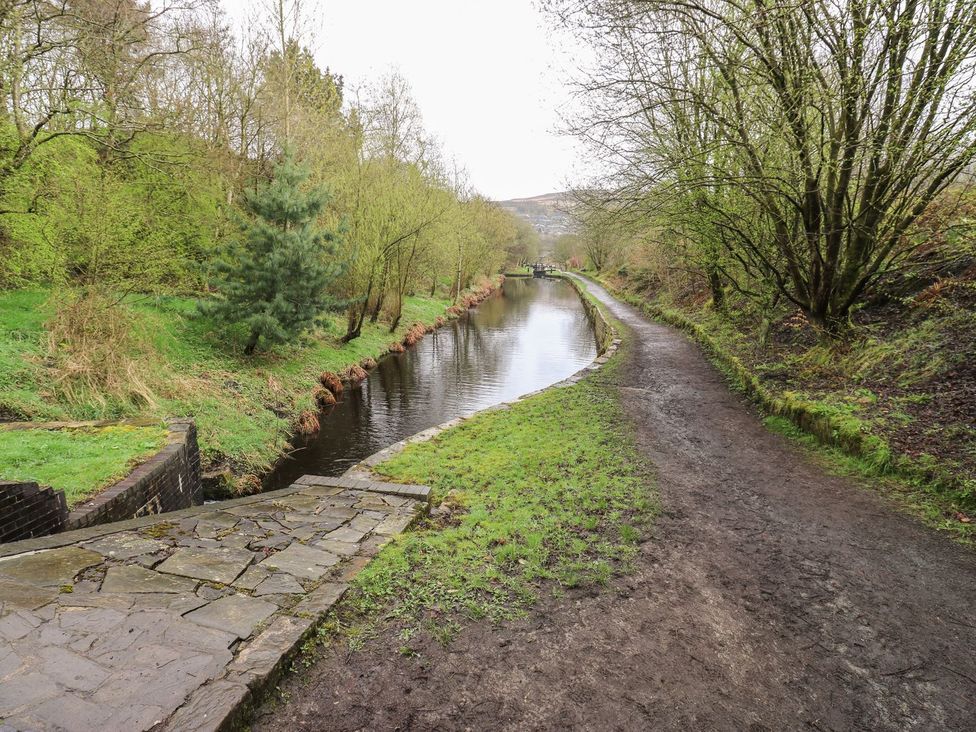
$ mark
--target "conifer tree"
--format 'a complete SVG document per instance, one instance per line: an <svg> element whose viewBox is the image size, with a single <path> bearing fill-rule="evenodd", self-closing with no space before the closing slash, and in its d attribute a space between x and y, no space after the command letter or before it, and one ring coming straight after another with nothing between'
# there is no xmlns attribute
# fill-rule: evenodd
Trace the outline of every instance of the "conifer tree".
<svg viewBox="0 0 976 732"><path fill-rule="evenodd" d="M251 356L260 342L264 346L291 342L312 326L321 313L346 305L330 296L327 288L343 272L343 267L336 259L336 235L320 228L315 221L329 198L322 189L306 191L301 188L309 173L287 152L275 170L272 181L245 197L244 208L248 216L241 222L242 238L231 246L227 256L215 266L215 283L220 298L204 306L204 311L225 324L244 324L249 334L243 353Z"/></svg>

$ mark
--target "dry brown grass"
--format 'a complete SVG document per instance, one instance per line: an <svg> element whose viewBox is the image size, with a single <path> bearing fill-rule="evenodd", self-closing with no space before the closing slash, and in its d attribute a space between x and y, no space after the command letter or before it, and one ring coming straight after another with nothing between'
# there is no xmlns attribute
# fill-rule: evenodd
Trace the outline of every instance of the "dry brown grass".
<svg viewBox="0 0 976 732"><path fill-rule="evenodd" d="M156 407L156 399L152 385L152 349L148 342L136 335L132 318L123 305L102 293L89 292L65 296L47 327L48 337L45 364L48 368L53 388L61 399L73 403L94 403L102 408L111 400L127 402L141 406Z"/></svg>
<svg viewBox="0 0 976 732"><path fill-rule="evenodd" d="M252 495L261 492L262 488L261 480L255 475L251 474L246 474L237 479L234 488L236 494L240 496Z"/></svg>
<svg viewBox="0 0 976 732"><path fill-rule="evenodd" d="M329 390L334 396L338 397L343 392L343 385L339 376L333 372L327 372L321 372L319 379L322 386Z"/></svg>
<svg viewBox="0 0 976 732"><path fill-rule="evenodd" d="M320 428L320 423L317 415L313 412L309 410L305 410L300 414L296 424L296 429L299 434L306 435L310 435L319 432Z"/></svg>
<svg viewBox="0 0 976 732"><path fill-rule="evenodd" d="M403 342L405 346L413 346L421 340L427 332L427 327L422 323L415 323L409 328L404 337Z"/></svg>
<svg viewBox="0 0 976 732"><path fill-rule="evenodd" d="M321 386L316 386L313 392L313 399L318 407L322 409L332 406L336 404L336 399L332 392Z"/></svg>
<svg viewBox="0 0 976 732"><path fill-rule="evenodd" d="M358 365L354 364L343 370L340 375L344 381L346 381L353 385L357 384L366 379L368 375L366 371Z"/></svg>

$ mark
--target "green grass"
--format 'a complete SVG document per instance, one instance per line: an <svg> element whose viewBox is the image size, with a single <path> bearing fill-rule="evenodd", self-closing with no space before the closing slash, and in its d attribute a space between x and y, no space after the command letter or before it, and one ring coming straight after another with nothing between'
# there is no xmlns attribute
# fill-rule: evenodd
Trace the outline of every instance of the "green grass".
<svg viewBox="0 0 976 732"><path fill-rule="evenodd" d="M658 507L647 468L636 453L619 401L610 366L572 387L551 389L505 409L482 413L428 442L412 445L377 469L390 480L431 485L436 505L444 499L461 508L450 521L438 517L391 542L354 581L355 590L344 607L358 620L351 622L354 636L370 626L361 620L382 617L401 622L405 640L422 628L442 641L450 638L461 620L486 618L497 621L520 615L544 587L561 589L602 583L626 568Z"/></svg>
<svg viewBox="0 0 976 732"><path fill-rule="evenodd" d="M41 290L18 290L9 292L0 292L0 414L4 406L39 419L56 419L64 415L61 410L45 403L35 364L43 355L44 323L50 316L48 304L49 293Z"/></svg>
<svg viewBox="0 0 976 732"><path fill-rule="evenodd" d="M250 359L241 355L238 343L228 340L221 342L214 338L212 324L196 315L192 301L168 299L137 307L157 353L162 355L174 375L176 388L161 400L160 411L169 415L194 417L205 457L212 460L224 455L245 472L262 473L279 455L292 431L290 418L277 416L276 412L292 416L306 409L315 409L310 396L321 371L339 371L368 357L378 357L394 341L400 340L408 327L418 321L432 323L451 303L445 300L411 297L405 302L402 324L393 335L385 323L367 324L359 338L343 345L344 319L337 315L327 318L321 329L298 346L262 353Z"/></svg>
<svg viewBox="0 0 976 732"><path fill-rule="evenodd" d="M64 490L69 508L127 475L133 467L159 450L165 443L166 431L164 427L140 427L121 425L101 428L49 430L40 429L20 430L0 430L0 477L7 480L35 481L41 484Z"/></svg>
<svg viewBox="0 0 976 732"><path fill-rule="evenodd" d="M213 322L198 315L194 300L174 297L130 298L125 306L132 317L135 338L146 347L134 357L148 363L156 405L111 398L105 404L94 398L67 402L55 395L44 360L46 332L44 326L52 314L51 292L39 290L0 291L0 413L33 420L82 420L141 416L194 418L205 463L227 460L240 472L263 473L277 459L292 432L292 421L303 409L314 409L311 396L319 373L325 370L338 371L367 357L377 358L415 322L431 323L452 304L443 298L407 297L400 326L394 334L383 322L365 325L361 337L343 345L344 316L331 314L304 342L246 358L241 354L240 333L219 333Z"/></svg>

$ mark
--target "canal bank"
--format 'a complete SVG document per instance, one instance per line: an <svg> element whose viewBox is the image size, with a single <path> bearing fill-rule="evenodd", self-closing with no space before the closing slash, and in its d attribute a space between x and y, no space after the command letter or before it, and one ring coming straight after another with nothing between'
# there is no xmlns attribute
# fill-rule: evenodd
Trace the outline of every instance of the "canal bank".
<svg viewBox="0 0 976 732"><path fill-rule="evenodd" d="M376 323L365 323L361 336L349 342L333 336L331 348L318 348L300 362L283 369L277 366L267 377L267 389L275 393L270 400L266 393L261 406L287 421L270 434L264 427L259 449L268 454L267 462L259 465L243 463L235 455L213 454L204 449L205 467L203 478L204 491L210 499L219 500L283 487L303 473L295 468L294 454L302 452L307 444L326 442L323 433L337 433L327 423L332 411L345 411L341 394L336 405L324 406L315 399L325 373L337 376L344 385L342 393L354 401L362 386L361 378L370 374L379 364L406 352L427 334L433 334L469 317L470 311L500 291L506 278L499 275L461 293L453 303L429 298L408 297L400 326L393 333L378 335ZM335 452L339 454L345 445L335 444ZM424 308L414 307L414 301L423 301ZM314 424L312 430L303 425ZM339 474L334 471L323 474Z"/></svg>
<svg viewBox="0 0 976 732"><path fill-rule="evenodd" d="M586 289L586 280L575 274L555 271L546 275L546 279L566 281L577 293L596 340L596 355L590 363L563 379L531 392L524 393L509 401L501 401L484 408L484 410L503 410L524 399L530 398L551 389L571 386L577 383L587 375L600 369L614 356L622 343L618 331L602 308ZM347 469L342 475L353 478L368 479L375 477L374 469L400 453L409 446L427 441L457 426L479 412L475 411L451 419L413 434L373 453ZM506 279L522 278L539 280L529 275L506 275Z"/></svg>
<svg viewBox="0 0 976 732"><path fill-rule="evenodd" d="M432 327L467 310L440 296L407 295L401 325L391 334L388 323L365 323L361 337L344 344L345 314L327 313L317 329L297 343L244 357L238 342L199 311L195 298L134 296L118 304L119 316L127 329L115 359L127 367L107 392L93 388L64 391L46 356L49 339L48 327L57 301L50 290L19 290L0 293L0 320L9 328L0 333L0 421L74 422L98 419L162 419L175 416L192 419L196 425L203 469L232 491L252 489L286 450L299 415L315 408L312 396L322 371L337 371L376 358L404 340L416 322ZM499 280L484 280L462 295L458 303L475 302L497 287ZM0 465L0 478L32 479L28 475L7 476ZM87 485L86 494L108 484Z"/></svg>

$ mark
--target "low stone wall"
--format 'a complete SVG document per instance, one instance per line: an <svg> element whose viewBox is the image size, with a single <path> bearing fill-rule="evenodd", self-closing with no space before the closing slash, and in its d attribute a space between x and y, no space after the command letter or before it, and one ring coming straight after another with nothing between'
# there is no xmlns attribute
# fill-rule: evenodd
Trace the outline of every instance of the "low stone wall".
<svg viewBox="0 0 976 732"><path fill-rule="evenodd" d="M70 530L186 508L203 503L203 494L200 476L200 456L194 423L190 421L173 421L168 423L169 433L165 447L138 467L124 479L106 489L90 500L77 505L68 517L65 528Z"/></svg>
<svg viewBox="0 0 976 732"><path fill-rule="evenodd" d="M68 516L68 511L63 491L56 491L52 488L39 486L36 482L16 482L0 481L0 542L12 542L55 533L63 529Z"/></svg>
<svg viewBox="0 0 976 732"><path fill-rule="evenodd" d="M576 275L559 272L555 272L548 275L550 277L561 279L570 283L578 293L586 313L593 326L596 336L599 355L603 355L609 348L617 337L613 328L607 320L599 305L594 301Z"/></svg>

